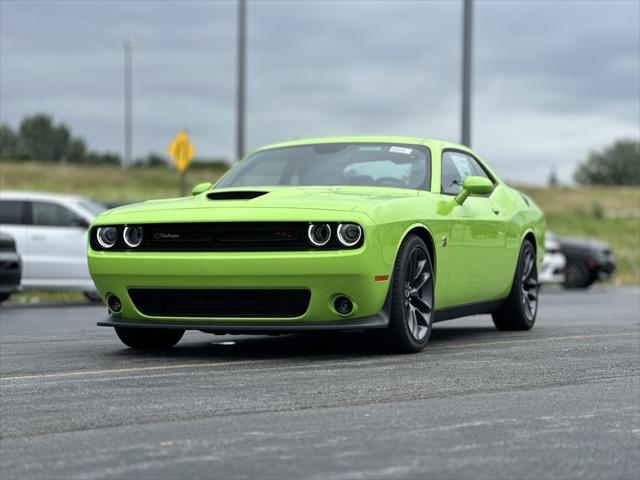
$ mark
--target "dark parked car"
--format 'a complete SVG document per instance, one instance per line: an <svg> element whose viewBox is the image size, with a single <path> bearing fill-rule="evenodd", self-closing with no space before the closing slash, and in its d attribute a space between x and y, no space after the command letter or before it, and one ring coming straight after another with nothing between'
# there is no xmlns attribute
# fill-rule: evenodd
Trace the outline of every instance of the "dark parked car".
<svg viewBox="0 0 640 480"><path fill-rule="evenodd" d="M609 245L598 241L586 238L556 238L560 244L560 249L566 258L565 280L564 285L567 288L586 288L597 281L605 280L611 277L614 272L616 267L615 258Z"/></svg>
<svg viewBox="0 0 640 480"><path fill-rule="evenodd" d="M14 239L10 235L0 232L0 302L7 300L12 293L18 291L20 288L22 269L21 259L16 250L16 244Z"/></svg>

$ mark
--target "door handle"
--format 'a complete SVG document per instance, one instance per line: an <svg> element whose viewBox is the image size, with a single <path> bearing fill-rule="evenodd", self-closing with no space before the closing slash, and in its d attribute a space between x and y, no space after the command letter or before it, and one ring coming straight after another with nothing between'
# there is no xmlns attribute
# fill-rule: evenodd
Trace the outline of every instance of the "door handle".
<svg viewBox="0 0 640 480"><path fill-rule="evenodd" d="M32 235L32 240L37 241L43 241L47 238L43 235Z"/></svg>

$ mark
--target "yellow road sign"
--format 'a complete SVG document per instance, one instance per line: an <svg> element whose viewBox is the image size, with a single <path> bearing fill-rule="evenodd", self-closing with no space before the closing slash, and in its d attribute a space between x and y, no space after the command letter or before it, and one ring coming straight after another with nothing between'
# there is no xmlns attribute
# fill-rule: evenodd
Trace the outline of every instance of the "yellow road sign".
<svg viewBox="0 0 640 480"><path fill-rule="evenodd" d="M180 172L184 172L195 155L195 148L184 131L180 131L170 144L168 150L176 166L176 169Z"/></svg>

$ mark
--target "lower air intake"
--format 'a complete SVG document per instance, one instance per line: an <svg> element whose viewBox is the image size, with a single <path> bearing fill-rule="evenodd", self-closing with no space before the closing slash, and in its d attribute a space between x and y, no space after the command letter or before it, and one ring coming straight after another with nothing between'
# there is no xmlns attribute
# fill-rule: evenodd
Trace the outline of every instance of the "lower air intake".
<svg viewBox="0 0 640 480"><path fill-rule="evenodd" d="M308 307L311 295L309 290L270 290L248 289L243 290L233 289L145 289L135 288L128 291L135 306L143 315L162 317L263 318L291 318L298 317L304 314Z"/></svg>

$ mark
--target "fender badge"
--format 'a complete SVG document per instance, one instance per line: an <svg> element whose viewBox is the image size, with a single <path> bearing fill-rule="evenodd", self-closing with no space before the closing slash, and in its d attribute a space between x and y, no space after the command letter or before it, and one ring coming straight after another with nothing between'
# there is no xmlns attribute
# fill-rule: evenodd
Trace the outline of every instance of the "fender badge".
<svg viewBox="0 0 640 480"><path fill-rule="evenodd" d="M443 236L442 239L442 247L446 247L447 245L447 240L448 242L447 236Z"/></svg>

